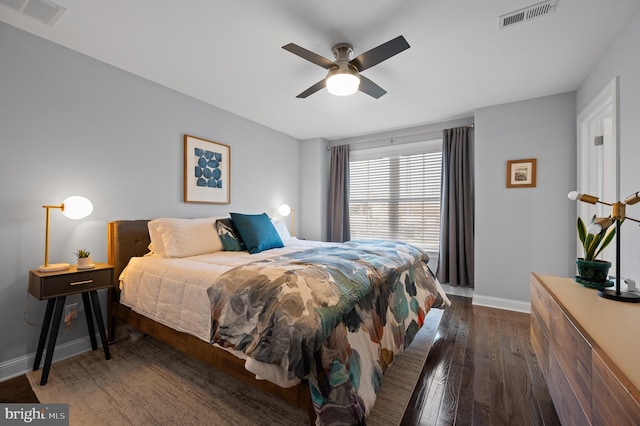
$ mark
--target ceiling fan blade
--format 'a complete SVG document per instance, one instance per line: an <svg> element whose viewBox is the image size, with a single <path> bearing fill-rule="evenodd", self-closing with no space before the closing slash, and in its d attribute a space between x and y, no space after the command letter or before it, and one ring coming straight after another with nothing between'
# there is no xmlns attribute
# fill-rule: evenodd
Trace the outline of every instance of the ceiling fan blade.
<svg viewBox="0 0 640 426"><path fill-rule="evenodd" d="M282 48L298 56L324 68L329 69L337 66L335 63L317 54L299 46L293 43L288 44L282 47Z"/></svg>
<svg viewBox="0 0 640 426"><path fill-rule="evenodd" d="M403 36L398 36L398 37L380 45L362 54L350 61L350 64L354 65L359 72L361 72L378 64L411 47Z"/></svg>
<svg viewBox="0 0 640 426"><path fill-rule="evenodd" d="M305 98L309 96L326 87L326 83L325 78L307 89L298 95L297 94L297 98Z"/></svg>
<svg viewBox="0 0 640 426"><path fill-rule="evenodd" d="M361 75L360 76L360 81L359 90L371 96L376 99L380 98L382 96L387 93L387 92L375 83L369 79Z"/></svg>

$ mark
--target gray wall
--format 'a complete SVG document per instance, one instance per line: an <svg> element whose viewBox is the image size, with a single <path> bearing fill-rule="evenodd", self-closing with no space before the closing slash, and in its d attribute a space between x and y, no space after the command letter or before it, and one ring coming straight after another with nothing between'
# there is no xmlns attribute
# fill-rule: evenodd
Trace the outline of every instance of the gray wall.
<svg viewBox="0 0 640 426"><path fill-rule="evenodd" d="M577 91L577 111L582 111L614 77L619 76L619 111L620 196L624 198L640 190L640 140L638 124L640 116L640 56L638 52L638 43L640 39L640 12L638 12L603 56ZM640 226L628 220L621 229L621 276L633 279L640 284ZM640 219L640 204L628 207L626 212L631 218Z"/></svg>
<svg viewBox="0 0 640 426"><path fill-rule="evenodd" d="M0 23L0 198L0 380L8 368L6 362L34 353L40 328L28 325L23 318L27 297L28 271L42 265L44 256L45 213L42 204L58 204L69 195L84 195L95 203L93 215L80 221L70 221L57 210L51 212L50 262L75 262L72 252L79 248L90 249L95 260L106 261L107 222L111 220L149 218L162 216L195 217L226 214L231 211L277 214L277 207L285 202L299 209L299 173L300 144L298 140L122 71L4 24ZM231 205L186 204L182 202L183 168L183 137L185 133L231 145ZM61 331L58 342L64 343L87 335L82 316L77 323L77 330ZM46 303L31 298L28 318L35 323L41 323ZM69 302L82 300L74 295Z"/></svg>
<svg viewBox="0 0 640 426"><path fill-rule="evenodd" d="M303 141L301 145L301 174L300 178L301 188L300 202L301 206L301 214L297 215L296 223L300 224L298 235L309 240L326 241L327 227L326 214L328 201L329 169L329 153L327 149L327 141L322 138Z"/></svg>
<svg viewBox="0 0 640 426"><path fill-rule="evenodd" d="M475 113L476 220L475 225L475 281L474 304L509 307L518 310L529 310L529 272L567 276L574 276L575 246L575 205L567 199L567 194L576 185L576 117L575 92L478 109ZM537 187L506 189L506 162L511 159L537 158Z"/></svg>

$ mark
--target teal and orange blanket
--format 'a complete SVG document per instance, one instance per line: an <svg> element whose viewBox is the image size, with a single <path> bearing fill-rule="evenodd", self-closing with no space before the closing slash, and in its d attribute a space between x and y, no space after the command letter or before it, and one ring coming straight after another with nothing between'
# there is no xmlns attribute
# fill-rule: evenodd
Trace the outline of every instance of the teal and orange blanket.
<svg viewBox="0 0 640 426"><path fill-rule="evenodd" d="M346 243L335 247L320 247L254 262L234 268L222 275L215 286L208 289L213 321L213 343L240 351L261 362L278 365L286 369L290 376L308 380L315 409L321 424L362 424L378 393L384 372L396 355L409 345L423 324L425 316L432 307L445 307L448 302L427 266L428 254L414 246L393 241L362 241Z"/></svg>

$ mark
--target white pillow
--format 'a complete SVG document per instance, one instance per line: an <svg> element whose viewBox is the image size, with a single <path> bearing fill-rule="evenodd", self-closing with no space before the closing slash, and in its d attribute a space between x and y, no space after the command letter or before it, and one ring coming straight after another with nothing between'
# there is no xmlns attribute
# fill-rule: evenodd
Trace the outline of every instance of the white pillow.
<svg viewBox="0 0 640 426"><path fill-rule="evenodd" d="M271 221L275 228L282 241L285 242L288 240L292 239L292 237L289 232L287 226L281 221L277 219L271 219Z"/></svg>
<svg viewBox="0 0 640 426"><path fill-rule="evenodd" d="M210 218L187 219L173 218L161 218L152 220L148 224L149 233L154 252L158 255L165 258L175 258L192 256L224 250L216 230L215 225L215 221L221 217L212 217Z"/></svg>

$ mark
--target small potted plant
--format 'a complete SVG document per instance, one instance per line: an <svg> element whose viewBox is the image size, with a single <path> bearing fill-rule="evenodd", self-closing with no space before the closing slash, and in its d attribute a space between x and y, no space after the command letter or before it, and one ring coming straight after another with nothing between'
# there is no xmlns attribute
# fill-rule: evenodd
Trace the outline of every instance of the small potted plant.
<svg viewBox="0 0 640 426"><path fill-rule="evenodd" d="M89 251L85 249L79 249L74 253L77 258L78 259L77 264L78 269L88 269L93 267L92 259L90 255L90 251Z"/></svg>
<svg viewBox="0 0 640 426"><path fill-rule="evenodd" d="M578 271L578 279L575 280L584 285L596 287L601 287L606 286L609 270L611 266L610 262L596 259L599 254L610 244L614 237L616 232L616 226L603 227L599 233L595 234L589 233L583 220L578 216L577 223L577 228L578 236L583 247L584 257L576 260ZM591 223L595 221L596 216L593 216Z"/></svg>

